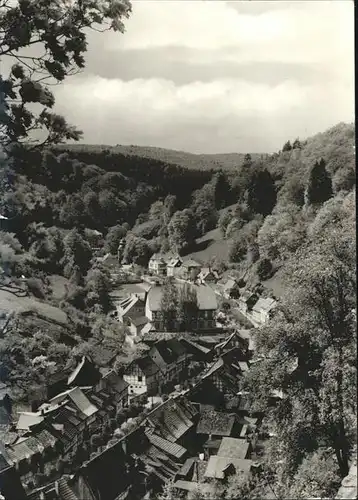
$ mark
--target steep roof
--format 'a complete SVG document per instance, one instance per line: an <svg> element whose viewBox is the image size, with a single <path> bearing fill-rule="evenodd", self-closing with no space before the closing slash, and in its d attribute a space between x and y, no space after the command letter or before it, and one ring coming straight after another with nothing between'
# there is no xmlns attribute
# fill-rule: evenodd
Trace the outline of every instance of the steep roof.
<svg viewBox="0 0 358 500"><path fill-rule="evenodd" d="M200 268L202 267L201 264L196 261L192 259L187 259L189 260L184 261L182 265L182 267L190 268L191 267Z"/></svg>
<svg viewBox="0 0 358 500"><path fill-rule="evenodd" d="M217 300L215 292L209 287L201 285L191 285L192 289L196 291L198 303L199 310L217 310ZM148 293L148 304L151 311L160 311L161 305L162 292L163 288L159 285L151 288ZM184 285L182 284L175 284L179 291Z"/></svg>
<svg viewBox="0 0 358 500"><path fill-rule="evenodd" d="M253 307L253 311L261 313L262 312L268 312L274 308L277 304L276 300L271 298L260 298Z"/></svg>
<svg viewBox="0 0 358 500"><path fill-rule="evenodd" d="M149 319L145 316L139 316L141 317L133 318L129 318L131 323L135 326L138 327L146 325L149 321Z"/></svg>
<svg viewBox="0 0 358 500"><path fill-rule="evenodd" d="M234 468L236 473L240 473L241 472L246 475L250 472L252 465L252 460L247 460L234 458L230 458L217 456L210 456L209 460L205 474L205 477L209 478L213 478L222 479L225 477L225 471L231 464Z"/></svg>
<svg viewBox="0 0 358 500"><path fill-rule="evenodd" d="M19 419L16 426L18 430L29 430L31 427L40 423L44 420L44 416L42 416L40 412L32 413L34 412L21 412L19 415Z"/></svg>
<svg viewBox="0 0 358 500"><path fill-rule="evenodd" d="M228 279L226 283L225 283L223 287L224 291L228 291L235 287L236 286L236 282L232 279Z"/></svg>
<svg viewBox="0 0 358 500"><path fill-rule="evenodd" d="M128 388L129 384L113 370L110 370L103 378L113 390L120 394L126 389Z"/></svg>
<svg viewBox="0 0 358 500"><path fill-rule="evenodd" d="M189 430L194 424L192 418L195 411L188 402L184 404L173 398L170 398L147 415L147 421L152 424L157 433L161 434L166 439L172 442L175 442Z"/></svg>
<svg viewBox="0 0 358 500"><path fill-rule="evenodd" d="M179 459L183 457L187 451L185 448L176 443L170 441L154 433L147 431L146 434L151 444L157 448L174 457Z"/></svg>
<svg viewBox="0 0 358 500"><path fill-rule="evenodd" d="M50 404L55 404L63 402L65 400L71 400L75 405L81 413L88 417L97 412L98 410L89 400L80 388L76 387L64 392L56 396L50 400Z"/></svg>
<svg viewBox="0 0 358 500"><path fill-rule="evenodd" d="M248 442L244 439L240 439L229 437L223 437L217 455L221 457L234 458L243 459L247 458L248 451L250 446Z"/></svg>
<svg viewBox="0 0 358 500"><path fill-rule="evenodd" d="M234 425L236 421L235 414L230 414L222 412L212 411L214 410L209 410L202 413L199 421L196 430L198 434L207 434L223 436L230 436L233 430Z"/></svg>
<svg viewBox="0 0 358 500"><path fill-rule="evenodd" d="M159 371L158 367L149 356L145 356L143 357L133 361L133 363L136 363L140 369L144 374L146 377L153 375Z"/></svg>
<svg viewBox="0 0 358 500"><path fill-rule="evenodd" d="M155 343L152 347L149 353L152 358L161 369L165 368L175 362L178 358L186 353L186 350L179 340L172 338L174 339L161 340ZM155 356L155 351L157 351L161 359L158 360L158 356ZM159 364L156 362L159 361Z"/></svg>

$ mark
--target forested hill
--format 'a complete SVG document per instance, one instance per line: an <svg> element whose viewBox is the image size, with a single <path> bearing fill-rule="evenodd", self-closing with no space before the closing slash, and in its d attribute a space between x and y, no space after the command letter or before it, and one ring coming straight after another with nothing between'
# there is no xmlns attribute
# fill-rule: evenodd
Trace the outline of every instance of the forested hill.
<svg viewBox="0 0 358 500"><path fill-rule="evenodd" d="M109 151L114 155L119 155L157 160L166 164L174 165L193 170L216 170L235 171L243 165L245 158L245 154L250 152L235 153L197 154L162 148L131 145L119 145L114 146L87 144L75 144L71 145L59 146L59 150L66 150L77 154L85 152L96 154L105 151ZM329 159L328 167L341 161L345 156L349 162L353 159L353 149L347 149L347 145L354 144L355 129L353 124L340 123L326 131L301 141L302 151L301 158L307 165L319 156ZM265 153L251 155L252 161L267 161L273 156Z"/></svg>
<svg viewBox="0 0 358 500"><path fill-rule="evenodd" d="M94 153L107 150L116 155L123 155L127 157L137 157L157 160L166 164L174 165L186 168L192 170L217 170L221 169L230 171L238 168L244 163L245 153L194 154L188 152L155 147L130 145L118 145L114 146L86 144L72 144L69 146L60 146L60 149L65 149L78 153L84 151ZM256 160L268 155L252 154L251 157Z"/></svg>

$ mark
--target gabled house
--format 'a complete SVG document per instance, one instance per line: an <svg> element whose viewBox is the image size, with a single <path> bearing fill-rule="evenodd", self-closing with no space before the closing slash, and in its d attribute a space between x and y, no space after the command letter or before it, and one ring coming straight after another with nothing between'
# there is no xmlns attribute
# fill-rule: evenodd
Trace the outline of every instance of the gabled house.
<svg viewBox="0 0 358 500"><path fill-rule="evenodd" d="M150 356L144 356L133 361L126 369L123 376L124 380L129 384L129 398L132 395L138 395L146 393L150 395L155 393L158 387L160 378L160 371L158 367L154 362Z"/></svg>
<svg viewBox="0 0 358 500"><path fill-rule="evenodd" d="M147 331L147 329L143 330L149 323L149 321L147 317L143 315L144 316L134 317L136 318L128 317L127 320L127 325L130 333L133 338L136 338L140 336Z"/></svg>
<svg viewBox="0 0 358 500"><path fill-rule="evenodd" d="M151 348L148 354L150 357L158 367L161 373L160 378L160 383L166 383L178 380L180 376L186 368L191 357L183 345L178 339L172 338L173 339L161 340L155 343Z"/></svg>
<svg viewBox="0 0 358 500"><path fill-rule="evenodd" d="M145 301L133 293L132 295L121 300L116 304L117 311L117 315L119 322L123 324L123 323L128 324L128 320L134 320L145 315Z"/></svg>
<svg viewBox="0 0 358 500"><path fill-rule="evenodd" d="M241 337L238 331L234 331L229 337L215 346L215 351L216 355L220 356L225 353L234 349L240 349L245 356L247 352L249 345L249 341Z"/></svg>
<svg viewBox="0 0 358 500"><path fill-rule="evenodd" d="M23 487L20 480L20 476L17 470L13 461L10 457L4 445L0 442L0 498L3 498L5 500L25 500L28 498Z"/></svg>
<svg viewBox="0 0 358 500"><path fill-rule="evenodd" d="M219 277L216 271L213 270L209 267L206 267L202 268L197 277L198 282L202 284L206 284L215 283L218 281Z"/></svg>
<svg viewBox="0 0 358 500"><path fill-rule="evenodd" d="M124 379L113 370L111 370L100 379L95 388L95 392L104 391L110 395L111 402L115 404L116 408L119 409L124 407L128 405L129 388L129 384Z"/></svg>
<svg viewBox="0 0 358 500"><path fill-rule="evenodd" d="M251 455L251 445L246 439L238 439L230 437L223 437L216 456L210 456L205 474L205 478L216 479L224 479L232 474L239 474L248 475L253 467L253 462L247 458Z"/></svg>
<svg viewBox="0 0 358 500"><path fill-rule="evenodd" d="M148 265L148 269L150 273L160 276L165 276L167 273L167 264L164 258L161 254L155 253L150 259Z"/></svg>
<svg viewBox="0 0 358 500"><path fill-rule="evenodd" d="M272 298L260 298L255 304L252 309L252 316L253 320L260 324L266 323L271 317L271 315L277 304L276 300Z"/></svg>
<svg viewBox="0 0 358 500"><path fill-rule="evenodd" d="M149 413L146 418L145 423L146 427L152 429L156 434L173 443L181 444L184 448L189 449L193 444L193 439L195 428L195 423L199 415L197 409L184 397L169 398Z"/></svg>
<svg viewBox="0 0 358 500"><path fill-rule="evenodd" d="M76 367L69 376L66 384L70 387L83 387L95 385L100 379L101 375L98 369L92 361L88 356L82 356Z"/></svg>
<svg viewBox="0 0 358 500"><path fill-rule="evenodd" d="M228 393L235 394L240 390L240 380L242 377L244 372L248 370L249 368L247 361L235 359L231 351L229 351L223 355L209 367L207 371L202 376L202 380L210 380L211 382L221 393L226 394Z"/></svg>
<svg viewBox="0 0 358 500"><path fill-rule="evenodd" d="M170 258L167 262L167 275L168 277L172 277L175 276L177 270L180 269L180 268L182 264L182 259L178 256Z"/></svg>

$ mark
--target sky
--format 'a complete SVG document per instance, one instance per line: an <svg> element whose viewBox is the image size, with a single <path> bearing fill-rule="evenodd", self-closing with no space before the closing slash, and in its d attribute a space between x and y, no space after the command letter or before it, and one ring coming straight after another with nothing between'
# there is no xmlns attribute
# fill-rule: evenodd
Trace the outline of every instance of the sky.
<svg viewBox="0 0 358 500"><path fill-rule="evenodd" d="M323 131L341 121L354 122L354 9L352 0L255 1L143 0L132 2L132 15L125 21L126 33L90 33L85 70L79 75L71 77L55 89L57 110L84 132L83 142L98 144L127 144L168 148L196 153L263 152L278 151L287 139L304 138Z"/></svg>

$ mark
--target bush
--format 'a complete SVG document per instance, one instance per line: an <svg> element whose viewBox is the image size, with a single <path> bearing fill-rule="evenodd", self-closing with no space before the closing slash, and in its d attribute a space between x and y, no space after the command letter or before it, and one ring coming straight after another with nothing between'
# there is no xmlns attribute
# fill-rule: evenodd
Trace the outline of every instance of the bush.
<svg viewBox="0 0 358 500"><path fill-rule="evenodd" d="M273 267L270 260L266 258L263 258L258 262L257 267L257 274L260 279L263 280L269 279L273 274Z"/></svg>

